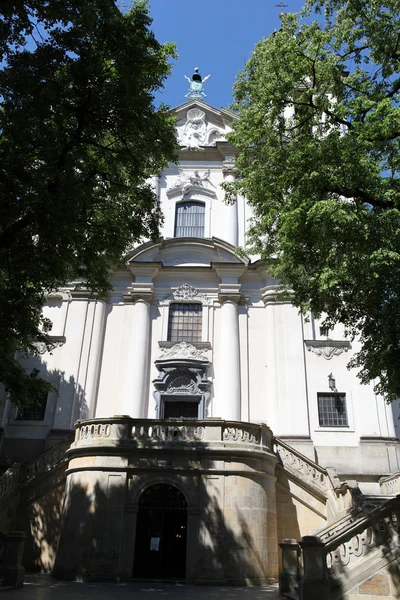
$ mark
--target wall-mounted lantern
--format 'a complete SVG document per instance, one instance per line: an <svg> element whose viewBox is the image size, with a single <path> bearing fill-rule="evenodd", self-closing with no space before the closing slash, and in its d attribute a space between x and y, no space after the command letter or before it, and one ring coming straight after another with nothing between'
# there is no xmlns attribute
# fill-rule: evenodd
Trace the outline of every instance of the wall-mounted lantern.
<svg viewBox="0 0 400 600"><path fill-rule="evenodd" d="M336 391L336 382L331 372L328 376L328 381L329 389L333 391Z"/></svg>

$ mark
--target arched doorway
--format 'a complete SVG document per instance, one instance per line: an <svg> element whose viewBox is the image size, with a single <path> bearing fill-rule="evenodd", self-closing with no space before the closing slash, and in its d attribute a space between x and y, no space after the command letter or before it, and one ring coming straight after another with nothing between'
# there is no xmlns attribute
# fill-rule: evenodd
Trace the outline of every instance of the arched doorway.
<svg viewBox="0 0 400 600"><path fill-rule="evenodd" d="M172 485L159 483L147 488L142 494L139 501L139 509L137 517L137 524L133 576L140 578L184 578L186 569L187 501L179 489Z"/></svg>

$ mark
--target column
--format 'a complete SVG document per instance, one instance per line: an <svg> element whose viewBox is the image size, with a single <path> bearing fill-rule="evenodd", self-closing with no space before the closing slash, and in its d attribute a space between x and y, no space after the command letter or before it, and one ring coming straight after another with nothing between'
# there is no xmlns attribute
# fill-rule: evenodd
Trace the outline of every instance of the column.
<svg viewBox="0 0 400 600"><path fill-rule="evenodd" d="M237 200L235 195L233 203L226 206L224 211L225 219L225 223L224 227L225 233L225 240L229 243L236 247L238 244L238 223ZM224 177L224 182L229 183L234 182L236 177L236 172L234 166L234 159L224 161L222 170Z"/></svg>
<svg viewBox="0 0 400 600"><path fill-rule="evenodd" d="M85 398L87 409L87 418L91 418L95 417L101 360L105 327L106 302L98 298L95 302L95 308L93 320L89 359L87 369L85 391Z"/></svg>
<svg viewBox="0 0 400 600"><path fill-rule="evenodd" d="M220 371L218 377L220 382L219 387L219 394L216 400L216 405L214 409L215 416L228 420L241 420L241 388L240 365L240 348L238 314L238 303L240 299L240 284L233 285L225 284L219 284L219 300L221 304L220 329L220 348L219 367Z"/></svg>
<svg viewBox="0 0 400 600"><path fill-rule="evenodd" d="M151 311L151 304L153 292L153 284L145 283L135 283L125 300L130 300L133 304L129 309L133 311L131 322L131 334L130 349L128 357L127 375L124 389L123 406L123 413L134 418L145 418L147 413L146 399L149 381L150 347Z"/></svg>

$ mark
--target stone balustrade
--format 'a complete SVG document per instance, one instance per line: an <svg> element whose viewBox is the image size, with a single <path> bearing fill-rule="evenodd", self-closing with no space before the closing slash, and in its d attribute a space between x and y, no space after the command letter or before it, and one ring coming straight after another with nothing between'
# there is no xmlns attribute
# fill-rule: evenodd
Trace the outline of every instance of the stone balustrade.
<svg viewBox="0 0 400 600"><path fill-rule="evenodd" d="M72 439L68 439L52 447L36 457L32 460L25 463L14 463L0 478L0 508L7 503L12 495L18 487L25 485L29 483L38 476L44 474L52 469L58 464L67 460L66 456L66 452L70 446Z"/></svg>
<svg viewBox="0 0 400 600"><path fill-rule="evenodd" d="M379 482L380 483L381 493L386 496L394 496L400 494L400 473L398 472L386 477L382 478Z"/></svg>
<svg viewBox="0 0 400 600"><path fill-rule="evenodd" d="M387 550L389 550L392 542L398 543L398 536L400 532L400 495L366 514L361 511L359 517L348 523L347 527L336 531L332 528L331 533L325 544L327 571L330 576L337 575L342 572L362 555L369 554L373 548L377 548L385 544ZM319 536L323 541L323 536Z"/></svg>
<svg viewBox="0 0 400 600"><path fill-rule="evenodd" d="M284 468L303 481L309 484L325 494L328 491L333 490L333 485L327 470L321 467L293 448L279 439L273 438L273 452L279 457Z"/></svg>
<svg viewBox="0 0 400 600"><path fill-rule="evenodd" d="M0 480L0 507L5 500L14 492L19 483L20 473L21 467L21 463L15 463L1 475Z"/></svg>
<svg viewBox="0 0 400 600"><path fill-rule="evenodd" d="M77 449L94 445L137 447L149 447L168 444L190 444L194 445L215 444L221 447L233 446L272 451L272 431L265 425L261 425L216 419L206 419L202 420L184 419L159 420L149 419L133 419L127 416L116 416L108 419L93 419L76 422L76 434L71 449Z"/></svg>
<svg viewBox="0 0 400 600"><path fill-rule="evenodd" d="M19 485L25 485L38 476L44 474L54 468L58 464L66 460L66 452L70 446L72 439L69 439L50 448L31 461L25 463L21 466L21 470L19 482Z"/></svg>
<svg viewBox="0 0 400 600"><path fill-rule="evenodd" d="M368 565L372 568L374 557L379 568L383 566L382 559L390 556L393 551L398 552L400 529L400 495L368 512L360 510L340 520L335 524L326 528L317 535L303 537L300 545L302 550L304 569L304 575L300 587L300 598L310 600L318 599L323 597L327 600L335 597L335 587L340 587L342 593L349 591L357 582L358 573L363 572L362 561L364 556L368 561Z"/></svg>

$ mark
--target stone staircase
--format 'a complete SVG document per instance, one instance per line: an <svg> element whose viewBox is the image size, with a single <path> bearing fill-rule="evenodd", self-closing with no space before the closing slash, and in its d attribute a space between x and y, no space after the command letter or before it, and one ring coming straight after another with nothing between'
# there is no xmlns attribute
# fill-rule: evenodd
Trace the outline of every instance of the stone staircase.
<svg viewBox="0 0 400 600"><path fill-rule="evenodd" d="M314 498L318 498L324 504L326 508L324 517L328 523L333 522L345 515L354 507L354 494L348 485L340 481L333 469L326 469L278 438L273 438L273 450L280 460L277 468L279 481L279 474L284 474L286 478L309 492Z"/></svg>
<svg viewBox="0 0 400 600"><path fill-rule="evenodd" d="M400 494L400 473L380 479L380 494L364 496L355 483L347 485L338 479L333 470L325 469L281 440L273 437L273 449L279 460L277 467L277 483L295 506L295 519L299 532L281 543L282 553L282 568L280 580L280 591L285 596L302 600L354 600L376 595L392 600L399 597L397 591L400 587ZM30 508L36 505L58 485L60 492L58 500L61 506L67 462L66 451L72 442L72 438L59 443L27 463L15 463L0 478L0 527L6 530L5 514L17 505ZM0 584L14 587L22 584L24 573L21 563L23 546L27 534L11 531L6 534L0 532ZM12 520L28 532L31 514L22 510ZM299 507L310 514L312 536L304 523L300 528ZM42 501L37 521L45 521L48 510ZM50 562L38 564L41 570L51 570ZM25 554L29 567L34 564ZM281 520L286 524L287 519L283 513Z"/></svg>
<svg viewBox="0 0 400 600"><path fill-rule="evenodd" d="M275 451L280 459L281 467L289 479L325 498L327 508L326 517L327 524L314 535L302 535L299 543L296 538L284 539L281 544L282 554L282 565L280 579L280 593L288 598L304 600L359 600L376 597L394 600L400 595L400 495L393 495L400 492L400 473L380 479L380 494L363 495L354 481L352 485L342 484L335 476L280 440L274 439Z"/></svg>
<svg viewBox="0 0 400 600"><path fill-rule="evenodd" d="M23 463L13 463L0 477L0 519L2 531L0 529L0 590L23 585L25 570L21 565L25 542L28 536L26 532L20 531L3 531L9 529L12 522L16 521L20 527L20 519L16 517L15 512L24 495L29 497L29 489L38 487L42 482L56 471L65 469L67 464L66 451L74 438L63 441L47 450L30 461ZM30 527L24 527L28 531Z"/></svg>
<svg viewBox="0 0 400 600"><path fill-rule="evenodd" d="M11 499L15 498L15 494L34 480L36 481L41 477L45 476L57 466L63 464L67 464L66 452L73 440L73 435L67 439L53 446L31 460L24 463L13 463L0 477L0 514L4 512Z"/></svg>

